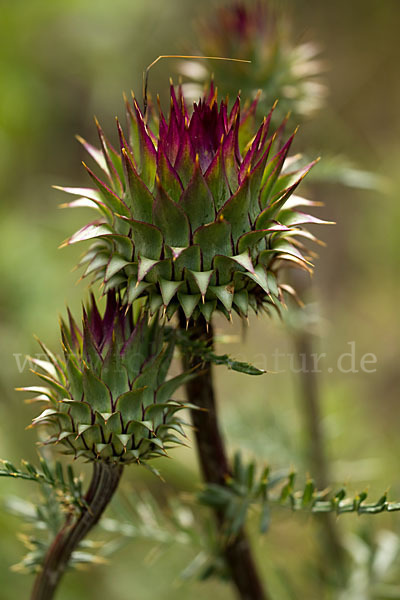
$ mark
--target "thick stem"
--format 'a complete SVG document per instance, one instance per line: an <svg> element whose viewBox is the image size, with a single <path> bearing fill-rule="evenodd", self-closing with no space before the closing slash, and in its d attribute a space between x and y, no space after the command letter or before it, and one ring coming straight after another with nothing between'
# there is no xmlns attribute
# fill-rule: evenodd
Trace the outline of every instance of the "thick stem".
<svg viewBox="0 0 400 600"><path fill-rule="evenodd" d="M46 555L42 569L36 578L30 600L49 600L53 599L60 581L67 567L72 554L79 544L97 523L112 497L118 486L123 470L123 466L108 464L101 462L94 462L92 480L85 498L87 505L77 519L68 518L65 524L55 538Z"/></svg>
<svg viewBox="0 0 400 600"><path fill-rule="evenodd" d="M205 481L213 484L226 485L226 478L230 473L230 469L225 448L218 421L216 403L213 384L211 365L207 363L201 366L201 373L186 384L187 397L190 402L203 410L192 410L192 422L194 426L199 460L202 474ZM267 595L264 590L257 571L246 534L242 529L234 539L226 542L224 549L225 559L229 567L232 579L236 587L238 597L242 600L267 600ZM205 323L199 322L190 327L190 332L195 339L208 340L212 345L213 337L212 325L207 332ZM185 356L183 358L184 369L188 369L201 364L201 358L197 356ZM216 511L217 526L222 534L224 526L224 516L220 511ZM179 317L181 328L186 328L186 320L183 314Z"/></svg>

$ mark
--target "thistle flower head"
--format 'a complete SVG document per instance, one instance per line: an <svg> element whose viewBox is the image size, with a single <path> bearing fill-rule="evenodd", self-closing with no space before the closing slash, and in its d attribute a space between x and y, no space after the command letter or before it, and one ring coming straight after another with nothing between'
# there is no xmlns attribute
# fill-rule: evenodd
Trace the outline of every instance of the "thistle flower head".
<svg viewBox="0 0 400 600"><path fill-rule="evenodd" d="M320 79L323 68L319 55L319 48L315 43L307 42L295 44L295 34L287 20L270 0L236 0L219 7L210 17L199 20L195 26L197 43L197 48L193 48L193 53L206 56L233 57L249 60L250 64L231 63L220 61L205 61L207 68L192 61L180 62L179 71L193 82L203 82L212 72L224 93L235 94L237 89L241 89L245 97L252 97L259 89L262 94L259 106L271 105L278 98L279 102L275 116L277 123L289 110L297 120L310 115L321 106L326 90Z"/></svg>
<svg viewBox="0 0 400 600"><path fill-rule="evenodd" d="M45 382L45 387L37 386L21 389L39 394L36 399L46 404L45 410L33 421L34 425L45 425L50 431L50 436L45 443L61 444L65 453L84 457L89 460L101 460L120 463L141 462L165 454L168 447L181 443L176 433L184 433L177 413L184 405L169 398L186 379L186 373L166 381L167 372L172 358L173 342L164 345L161 329L156 319L149 325L147 315L141 315L136 321L132 308L123 307L113 291L108 293L105 313L101 315L93 297L87 310L83 310L83 321L80 329L69 312L69 323L61 322L61 332L64 358L57 357L42 345L47 360L32 359L38 369L37 375Z"/></svg>
<svg viewBox="0 0 400 600"><path fill-rule="evenodd" d="M226 101L218 102L217 93L213 86L189 113L180 87L177 96L171 84L171 105L168 120L160 109L158 136L150 131L136 101L127 105L129 132L126 137L118 123L120 148L117 152L106 138L99 125L100 151L83 141L86 148L105 173L104 181L87 168L95 185L94 189L60 188L83 197L68 205L73 206L91 205L101 217L80 230L65 243L71 244L84 240L93 240L82 261L86 266L85 274L103 282L106 289L119 289L128 305L141 297L147 298L150 314L163 307L169 318L180 308L189 320L203 316L208 322L215 309L230 317L232 310L245 317L250 307L256 310L281 305L283 288L277 278L282 266L289 264L310 270L310 266L298 237L314 237L303 229L303 224L323 222L293 209L298 204L313 204L292 194L313 163L296 172L290 172L285 165L294 134L282 143L283 127L275 134L270 131L271 113L264 119L256 133L249 131L257 102L241 114L239 97L229 112Z"/></svg>

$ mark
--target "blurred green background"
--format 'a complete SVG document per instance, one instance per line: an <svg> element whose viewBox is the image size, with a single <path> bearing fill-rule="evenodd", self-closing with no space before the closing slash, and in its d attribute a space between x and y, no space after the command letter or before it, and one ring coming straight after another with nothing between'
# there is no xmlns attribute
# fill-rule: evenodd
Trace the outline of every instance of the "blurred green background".
<svg viewBox="0 0 400 600"><path fill-rule="evenodd" d="M35 461L36 432L23 430L36 412L12 389L33 381L22 358L37 351L32 335L36 333L54 349L58 343L57 318L67 303L77 311L86 291L86 282L75 285L78 275L70 271L80 255L80 248L57 250L58 244L86 221L87 213L57 209L65 198L50 185L88 185L80 161L85 157L73 134L78 133L95 144L94 113L114 140L114 115L123 115L122 91L134 90L140 99L143 69L161 53L187 53L192 20L206 11L210 17L219 3L205 0L201 3L166 0L78 0L1 0L0 31L0 455L17 463L23 458ZM326 69L324 79L330 91L324 107L301 127L296 147L311 149L315 155L345 155L359 168L379 175L379 190L362 190L335 184L304 185L302 192L325 203L317 215L337 221L337 225L317 232L329 245L321 249L314 278L314 294L322 319L318 351L327 353L320 379L324 427L333 483L348 482L350 491L357 492L368 482L374 499L390 485L390 499L400 499L398 468L400 407L399 403L400 373L399 263L400 249L400 79L398 74L400 15L399 0L339 0L334 3L287 1L296 40L313 40L321 46ZM274 469L291 465L305 470L307 441L298 399L296 374L287 372L255 378L221 369L216 372L223 424L230 449L244 448L245 454L269 462ZM192 549L174 544L153 566L148 559L151 542L132 542L111 559L111 565L68 575L60 592L59 599L112 597L117 600L161 598L232 598L230 589L222 583L180 583L178 574L189 560ZM282 581L288 580L302 597L322 598L312 568L318 550L314 520L275 509L270 530L264 538L253 536L260 567L276 598L287 598ZM238 336L224 351L272 369L273 351L291 352L291 342L287 330L279 324L253 318L243 340L239 323L216 322L218 333ZM16 536L22 524L0 508L0 599L27 598L32 580L8 569L21 559L23 548ZM154 478L132 467L127 474L123 485L126 495L135 487L151 486L157 494L194 490L198 484L196 458L192 450L179 450L161 470L168 482L164 487ZM399 514L371 518L343 517L338 522L343 532L359 532L362 527L400 532ZM333 366L354 340L357 362L367 352L377 356L376 372L341 373ZM158 64L151 73L150 90L165 97L169 76L175 74L173 61ZM0 480L0 503L11 494L35 497L34 484L4 480Z"/></svg>

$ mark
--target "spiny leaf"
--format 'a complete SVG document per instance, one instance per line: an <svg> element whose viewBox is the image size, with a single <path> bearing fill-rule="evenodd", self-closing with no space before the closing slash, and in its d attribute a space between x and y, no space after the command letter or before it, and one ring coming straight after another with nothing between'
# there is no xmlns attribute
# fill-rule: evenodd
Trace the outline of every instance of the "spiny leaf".
<svg viewBox="0 0 400 600"><path fill-rule="evenodd" d="M206 342L199 340L190 339L190 333L180 330L173 333L176 337L176 341L177 345L185 354L189 353L200 358L203 361L225 366L229 369L244 373L251 375L258 375L265 374L266 372L248 363L234 360L226 354L224 355L216 355ZM166 331L167 340L172 333L172 330Z"/></svg>

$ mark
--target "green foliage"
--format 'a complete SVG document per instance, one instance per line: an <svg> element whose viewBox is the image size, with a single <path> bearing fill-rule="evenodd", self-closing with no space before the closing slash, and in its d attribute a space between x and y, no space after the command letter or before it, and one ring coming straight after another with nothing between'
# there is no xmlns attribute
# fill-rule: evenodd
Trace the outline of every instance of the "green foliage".
<svg viewBox="0 0 400 600"><path fill-rule="evenodd" d="M184 354L189 353L193 356L199 357L202 361L211 363L217 365L222 365L227 367L228 369L243 373L250 375L261 375L267 372L254 366L249 363L241 361L237 361L230 357L228 354L220 355L215 354L209 344L205 341L192 338L189 333L183 330L174 330L170 328L166 328L166 335L167 339L172 335L175 339L177 345Z"/></svg>
<svg viewBox="0 0 400 600"><path fill-rule="evenodd" d="M101 526L104 531L118 537L113 542L115 549L133 540L141 542L149 541L153 543L149 552L152 562L170 552L177 545L187 548L188 563L183 565L179 577L184 580L193 579L203 580L213 576L228 578L227 570L221 549L220 541L216 534L212 517L201 511L196 499L189 495L182 498L175 496L168 496L165 502L158 498L148 491L143 491L118 496L113 502L111 516L102 519Z"/></svg>
<svg viewBox="0 0 400 600"><path fill-rule="evenodd" d="M7 498L4 507L6 511L18 517L21 521L29 526L30 531L19 536L27 549L27 553L20 562L12 567L15 570L27 573L36 572L42 564L48 548L62 526L65 519L65 514L60 508L59 499L53 488L46 484L41 485L39 498L32 502L20 497L11 497Z"/></svg>
<svg viewBox="0 0 400 600"><path fill-rule="evenodd" d="M9 513L18 517L28 528L28 532L19 535L28 551L20 562L12 567L14 570L29 574L38 572L42 566L44 559L51 544L56 536L62 529L68 519L75 514L74 508L66 504L67 499L61 494L59 489L43 483L40 488L39 496L34 503L18 497L8 497L5 502L5 508ZM76 568L88 564L98 564L104 562L104 550L107 546L101 542L96 542L86 538L80 542L72 554L68 564L70 568Z"/></svg>
<svg viewBox="0 0 400 600"><path fill-rule="evenodd" d="M101 519L100 526L107 539L100 541L84 540L74 552L70 562L70 567L86 564L99 564L132 541L151 542L149 555L153 561L169 551L176 545L188 547L190 559L183 567L180 575L182 579L205 579L212 575L227 577L225 564L211 518L199 512L199 507L194 498L188 495L185 500L170 496L164 506L150 491L135 492L113 500L110 516ZM70 464L66 469L58 462L53 466L41 456L41 470L24 460L20 470L7 461L2 461L3 467L0 471L0 476L18 478L38 483L40 487L38 495L33 503L15 495L6 499L4 508L28 526L28 532L20 535L28 553L13 569L26 573L36 572L40 567L51 543L68 518L78 514L86 504L82 491L82 476L77 477Z"/></svg>
<svg viewBox="0 0 400 600"><path fill-rule="evenodd" d="M69 464L66 468L58 461L53 465L40 455L40 469L25 460L21 462L22 468L15 467L11 462L4 460L0 460L0 477L11 477L31 481L38 483L41 487L46 486L54 490L65 505L81 509L86 506L82 489L82 478L75 475L73 467Z"/></svg>
<svg viewBox="0 0 400 600"><path fill-rule="evenodd" d="M288 477L287 470L271 474L269 467L265 467L261 473L257 473L257 466L254 460L244 465L240 452L236 452L234 459L232 476L227 476L225 486L214 484L207 485L199 495L199 502L220 510L224 513L226 532L228 536L235 536L244 525L250 508L254 505L261 506L260 530L263 534L268 530L270 514L269 509L269 492Z"/></svg>
<svg viewBox="0 0 400 600"><path fill-rule="evenodd" d="M40 469L26 461L22 461L22 467L18 468L8 461L1 461L0 477L10 477L35 482L39 485L39 492L34 503L20 497L8 497L5 502L5 509L10 513L18 517L30 527L28 533L19 535L27 550L26 556L12 569L28 573L33 573L39 570L50 545L67 520L78 515L87 506L82 490L83 478L75 474L72 465L65 467L59 462L52 463L40 456ZM83 564L100 562L101 558L88 551L96 545L89 540L84 540L73 553L69 564L72 567Z"/></svg>
<svg viewBox="0 0 400 600"><path fill-rule="evenodd" d="M209 484L199 493L199 499L202 503L222 511L224 515L227 536L236 535L245 524L250 508L256 506L261 509L260 530L264 534L268 528L271 505L277 505L290 508L294 511L304 511L312 514L331 513L338 515L349 513L355 513L361 515L373 515L385 512L400 511L400 502L388 502L386 493L381 496L377 502L371 503L366 502L368 495L365 491L361 492L354 497L348 496L344 487L332 494L329 490L318 490L312 479L307 479L302 488L295 490L296 475L295 471L287 471L271 472L269 467L265 467L261 470L257 468L255 461L243 462L240 452L235 454L232 476L227 476L225 485Z"/></svg>
<svg viewBox="0 0 400 600"><path fill-rule="evenodd" d="M40 486L40 495L34 503L18 497L10 497L6 499L5 508L8 512L20 518L28 527L28 532L19 536L27 549L27 553L20 562L12 567L14 570L30 574L40 570L49 547L63 526L67 517L75 512L66 506L66 498L60 494L59 488L52 487L46 483ZM87 539L81 542L73 553L69 562L69 567L73 568L90 563L95 564L103 561L102 557L92 551L100 545Z"/></svg>
<svg viewBox="0 0 400 600"><path fill-rule="evenodd" d="M18 375L11 352L27 352L32 329L55 343L52 315L67 301L78 304L79 288L73 288L74 275L68 275L72 255L60 252L54 260L53 248L76 226L76 214L57 219L50 184L63 179L81 184L74 141L67 143L72 130L86 131L93 111L102 116L118 110L115 89L139 89L142 67L171 44L180 43L182 32L194 10L190 3L157 1L150 11L148 2L61 2L51 3L34 0L21 8L20 3L5 3L2 8L3 100L1 110L1 128L3 209L1 229L2 259L1 381L2 385L2 456L24 456L32 436L23 432L26 418L13 401L12 392ZM337 348L350 330L359 343L373 343L373 351L383 359L377 377L346 377L333 375L323 395L328 434L340 431L341 444L334 447L333 458L341 461L340 477L354 474L383 488L396 471L397 438L396 399L397 363L395 355L398 312L396 299L398 246L398 184L390 198L355 196L347 190L326 190L325 199L332 195L339 222L329 254L317 288L326 301L324 311L335 323L327 344ZM293 16L303 40L302 25L308 22L316 37L323 40L333 60L328 73L334 91L328 115L310 124L319 133L316 145L335 146L357 156L358 160L393 177L399 160L392 147L398 122L396 79L390 76L392 65L396 67L398 44L398 22L394 4L370 2L353 5L343 2L330 6L319 2L293 3ZM225 431L229 432L229 422L248 409L259 431L270 418L277 404L290 433L298 425L293 410L288 418L287 402L278 377L271 381L257 380L247 395L254 404L239 402L242 390L224 380L225 372L220 372L219 386L232 392L232 401L225 408ZM294 519L286 529L293 552L285 556L285 579L294 574L303 597L320 597L310 581L298 573L311 554L298 544L298 525ZM82 579L77 590L70 590L68 597L102 595L107 584L116 598L125 594L125 581L111 573L100 578ZM17 580L7 573L8 548L12 546L12 530L3 514L1 529L2 547L2 592L5 597L26 597ZM163 581L160 598L188 597L187 590L165 590L169 572L161 568L152 590ZM137 596L150 598L148 573L139 567L134 574ZM171 464L170 475L187 485L179 456ZM212 585L204 591L190 590L192 597L220 596ZM364 456L363 476L354 463L343 466L345 456L356 460ZM239 431L244 446L253 440L251 427ZM269 563L268 541L260 555L260 562ZM131 555L118 557L128 571L132 564ZM165 69L153 73L161 85L165 78ZM326 167L325 151L314 177ZM279 403L265 402L265 384L270 398L279 398ZM303 132L305 146L310 147L310 129ZM194 464L194 456L184 453L184 464ZM263 453L271 452L271 441L264 440ZM374 432L365 447L366 432L371 426ZM355 550L355 561L364 556L360 547ZM271 544L282 542L272 531ZM261 326L253 340L265 334ZM371 295L371 283L380 278ZM3 492L11 483L3 479ZM355 23L351 13L356 12L360 17ZM354 519L348 519L346 525L353 528ZM329 179L339 172L335 165ZM26 268L27 260L38 268ZM274 435L283 434L276 425ZM293 435L291 450L298 439ZM373 461L380 466L374 473ZM238 86L244 89L242 75ZM356 587L348 597L355 598ZM204 12L208 3L198 7Z"/></svg>

